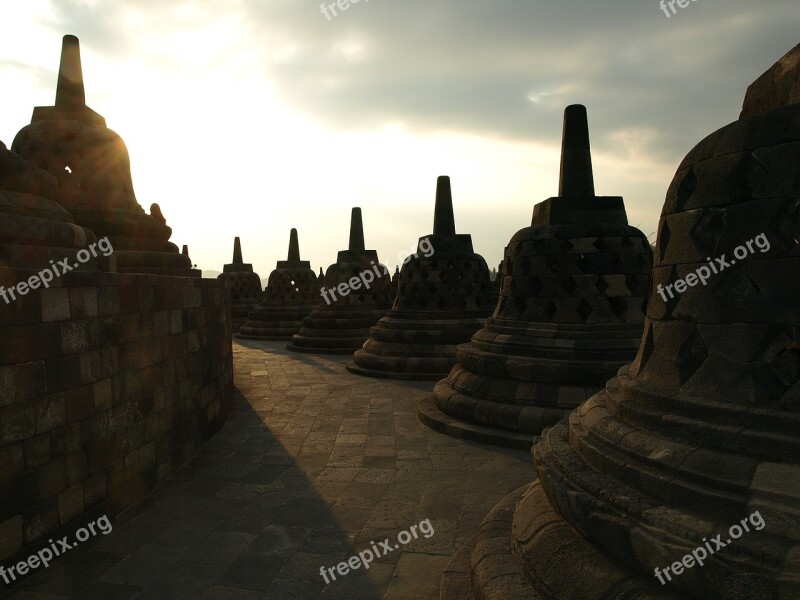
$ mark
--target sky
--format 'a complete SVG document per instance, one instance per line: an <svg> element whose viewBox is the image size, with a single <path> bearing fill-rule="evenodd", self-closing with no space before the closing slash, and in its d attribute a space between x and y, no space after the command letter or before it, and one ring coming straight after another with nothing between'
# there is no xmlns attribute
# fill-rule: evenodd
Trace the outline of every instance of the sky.
<svg viewBox="0 0 800 600"><path fill-rule="evenodd" d="M800 17L797 0L691 0L686 7L661 8L658 0L362 0L345 8L322 8L318 0L196 0L189 2L154 0L0 0L0 139L9 146L37 105L53 105L62 35L73 34L80 38L87 101L125 141L130 152L135 193L145 211L157 201L179 247L186 243L197 268L220 271L231 260L234 236L241 236L244 258L266 280L276 261L286 259L290 227L298 228L301 255L317 271L330 265L348 242L350 208L362 207L366 242L391 269L432 229L436 177L450 175L457 232L471 234L475 248L493 268L514 232L529 225L534 204L557 194L563 109L577 103L587 106L597 195L624 196L629 221L653 241L666 190L683 156L706 135L738 118L746 87L799 41Z"/></svg>

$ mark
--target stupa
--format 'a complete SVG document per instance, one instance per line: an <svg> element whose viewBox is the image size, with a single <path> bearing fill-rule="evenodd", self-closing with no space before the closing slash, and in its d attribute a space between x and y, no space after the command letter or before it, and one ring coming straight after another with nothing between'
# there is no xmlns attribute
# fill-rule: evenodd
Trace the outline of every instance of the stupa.
<svg viewBox="0 0 800 600"><path fill-rule="evenodd" d="M706 137L682 161L668 190L659 225L652 289L643 339L635 360L565 420L545 432L532 453L539 481L513 493L497 506L470 548L461 549L468 561L449 567L441 598L600 598L772 600L800 598L800 314L796 285L800 261L797 234L800 206L800 44L749 86L740 118Z"/></svg>
<svg viewBox="0 0 800 600"><path fill-rule="evenodd" d="M492 287L492 292L493 304L495 307L499 299L502 280L502 268L503 262L501 261L498 266L495 273L495 278L491 281Z"/></svg>
<svg viewBox="0 0 800 600"><path fill-rule="evenodd" d="M371 336L355 354L347 370L361 375L406 379L440 379L456 363L456 345L467 341L482 326L492 310L489 270L484 259L474 252L470 234L456 234L449 176L438 177L435 205L433 233L419 239L417 252L405 262L400 273L397 295L391 310L371 329Z"/></svg>
<svg viewBox="0 0 800 600"><path fill-rule="evenodd" d="M499 302L485 326L457 350L458 364L434 388L433 396L421 402L418 416L427 424L446 433L513 447L529 448L534 435L557 422L604 385L605 381L634 357L641 337L652 266L652 251L644 234L628 224L622 197L596 197L594 189L586 109L578 104L565 109L559 194L534 206L531 226L517 232L505 249Z"/></svg>
<svg viewBox="0 0 800 600"><path fill-rule="evenodd" d="M399 266L396 266L395 272L392 276L390 284L389 293L390 302L392 305L396 298L399 285L400 273Z"/></svg>
<svg viewBox="0 0 800 600"><path fill-rule="evenodd" d="M302 327L287 347L292 351L332 354L350 354L361 346L369 336L369 328L383 316L388 308L390 280L387 268L379 262L377 251L365 249L361 208L354 207L351 214L349 249L339 251L336 263L329 266L326 272L324 288L320 292L323 300L303 321Z"/></svg>
<svg viewBox="0 0 800 600"><path fill-rule="evenodd" d="M111 271L114 267L114 258L103 243L105 250L97 247L97 238L93 232L74 223L73 217L52 198L57 194L58 182L50 173L36 167L19 155L9 150L0 141L0 209L2 234L0 238L0 284L8 287L23 279L21 270L57 269L63 271L60 261L68 258L68 269ZM82 265L77 268L79 251Z"/></svg>
<svg viewBox="0 0 800 600"><path fill-rule="evenodd" d="M250 315L245 325L241 327L237 337L245 339L278 340L288 340L302 327L302 321L321 300L317 277L310 268L310 262L300 260L300 256L297 230L293 228L290 233L290 240L287 260L277 262L276 269L271 272L263 300Z"/></svg>
<svg viewBox="0 0 800 600"><path fill-rule="evenodd" d="M252 264L243 263L243 259L240 238L235 236L232 263L223 265L223 273L218 275L218 279L227 279L231 285L232 315L232 329L234 333L246 323L249 315L255 308L262 298L261 279L253 270Z"/></svg>
<svg viewBox="0 0 800 600"><path fill-rule="evenodd" d="M11 149L57 178L59 183L54 199L74 217L76 223L92 230L98 238L108 237L113 247L118 271L126 272L199 277L201 272L192 269L190 259L180 254L177 247L169 241L171 230L162 218L146 214L136 199L131 178L129 157L125 144L117 134L106 127L105 119L86 105L78 37L68 35L64 38L54 106L35 107L31 123L22 129L14 139Z"/></svg>

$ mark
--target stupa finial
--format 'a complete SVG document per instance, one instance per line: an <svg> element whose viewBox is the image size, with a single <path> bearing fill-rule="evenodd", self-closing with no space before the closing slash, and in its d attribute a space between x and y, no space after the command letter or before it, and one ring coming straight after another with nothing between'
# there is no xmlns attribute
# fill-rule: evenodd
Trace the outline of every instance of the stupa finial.
<svg viewBox="0 0 800 600"><path fill-rule="evenodd" d="M435 205L433 232L434 235L450 236L455 235L455 228L450 179L448 176L440 176L437 180L437 187Z"/></svg>
<svg viewBox="0 0 800 600"><path fill-rule="evenodd" d="M232 264L239 265L243 264L243 260L240 239L237 235L234 242L234 248Z"/></svg>
<svg viewBox="0 0 800 600"><path fill-rule="evenodd" d="M353 207L351 214L351 219L349 245L349 251L364 251L365 247L362 215L360 207Z"/></svg>
<svg viewBox="0 0 800 600"><path fill-rule="evenodd" d="M55 106L60 107L85 107L85 93L81 62L79 39L73 35L64 35L62 43L62 50L57 83Z"/></svg>
<svg viewBox="0 0 800 600"><path fill-rule="evenodd" d="M576 104L566 107L564 113L559 190L559 197L583 197L596 195L594 189L587 114L585 106Z"/></svg>
<svg viewBox="0 0 800 600"><path fill-rule="evenodd" d="M298 236L296 228L292 228L290 232L290 241L288 254L287 261L299 261L300 259Z"/></svg>

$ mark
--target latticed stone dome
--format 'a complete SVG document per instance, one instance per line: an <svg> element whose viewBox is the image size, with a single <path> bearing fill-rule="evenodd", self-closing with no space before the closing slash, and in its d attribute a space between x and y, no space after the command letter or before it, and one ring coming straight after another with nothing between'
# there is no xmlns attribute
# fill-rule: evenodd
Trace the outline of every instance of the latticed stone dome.
<svg viewBox="0 0 800 600"><path fill-rule="evenodd" d="M346 368L357 374L382 377L427 379L439 379L455 364L457 345L467 340L482 325L493 307L488 268L484 259L473 251L471 236L467 234L456 234L451 193L450 178L443 176L438 178L433 233L419 239L416 253L408 258L400 272L395 300L391 310L371 330L371 336L354 355L354 361Z"/></svg>
<svg viewBox="0 0 800 600"><path fill-rule="evenodd" d="M276 269L271 272L262 301L250 315L246 324L241 328L237 337L246 339L287 340L301 328L303 320L320 301L319 287L317 277L311 269L309 261L301 261L300 257L297 230L291 228L288 256L287 261L278 261Z"/></svg>
<svg viewBox="0 0 800 600"><path fill-rule="evenodd" d="M652 266L652 251L644 234L628 224L622 197L595 197L586 111L584 107L576 104L565 109L559 196L535 205L531 226L516 232L506 248L500 276L499 300L493 314L470 341L457 347L457 362L447 378L435 385L433 397L421 403L419 417L436 428L497 443L529 447L533 435L557 422L597 390L623 365L633 359L641 336Z"/></svg>
<svg viewBox="0 0 800 600"><path fill-rule="evenodd" d="M749 87L740 119L707 136L683 160L668 190L659 226L656 259L644 333L636 359L565 420L545 432L533 452L538 479L518 500L513 526L513 551L537 591L557 588L565 597L606 598L613 589L618 597L654 598L777 599L800 597L800 491L795 483L800 477L800 311L797 300L800 218L800 49L799 45ZM667 570L685 555L717 537L723 542L704 561L678 573ZM582 559L565 563L556 557L565 546Z"/></svg>
<svg viewBox="0 0 800 600"><path fill-rule="evenodd" d="M52 267L53 262L67 257L72 265L78 252L98 240L93 232L74 223L73 217L53 199L58 189L58 182L52 175L36 167L17 154L9 150L0 141L0 241L0 285L11 286L19 279L12 270L26 269L37 270ZM98 257L90 256L83 266L84 270L113 270L113 260L98 253Z"/></svg>
<svg viewBox="0 0 800 600"><path fill-rule="evenodd" d="M354 207L351 214L350 236L348 249L338 252L337 262L329 266L326 272L323 293L323 301L304 319L300 331L294 335L288 349L301 352L340 354L349 354L361 346L369 334L369 329L384 314L389 304L390 277L387 268L380 263L376 251L365 249L361 208ZM374 276L368 287L361 283L354 287L351 282L369 270ZM341 285L345 285L347 293L341 294L335 291Z"/></svg>
<svg viewBox="0 0 800 600"><path fill-rule="evenodd" d="M261 279L253 270L252 264L243 263L243 259L240 238L235 236L232 263L224 265L223 272L217 279L224 279L229 282L231 290L232 312L232 328L234 332L244 325L248 316L262 298Z"/></svg>
<svg viewBox="0 0 800 600"><path fill-rule="evenodd" d="M173 231L166 224L145 213L137 201L133 189L128 151L120 136L106 127L104 118L86 105L78 38L69 35L64 37L54 106L42 106L34 109L31 123L18 132L11 149L58 179L59 183L54 199L72 214L78 224L89 228L99 237L108 237L113 247L118 270L122 272L149 273L165 275L200 276L200 272L192 269L190 257L181 255L176 245L168 241Z"/></svg>

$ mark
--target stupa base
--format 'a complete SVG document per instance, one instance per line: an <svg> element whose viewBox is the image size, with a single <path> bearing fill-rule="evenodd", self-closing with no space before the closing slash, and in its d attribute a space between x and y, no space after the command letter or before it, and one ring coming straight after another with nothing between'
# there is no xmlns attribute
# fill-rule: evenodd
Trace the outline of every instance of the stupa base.
<svg viewBox="0 0 800 600"><path fill-rule="evenodd" d="M408 380L431 381L437 381L441 379L443 375L442 371L432 372L416 372L410 369L406 371L392 371L367 368L360 366L353 361L345 367L350 372L361 376L385 379ZM410 361L415 359L406 359Z"/></svg>
<svg viewBox="0 0 800 600"><path fill-rule="evenodd" d="M529 450L539 437L534 435L489 427L468 422L457 419L439 410L431 395L419 402L417 409L417 417L420 422L433 430L453 437L501 447L523 450Z"/></svg>

